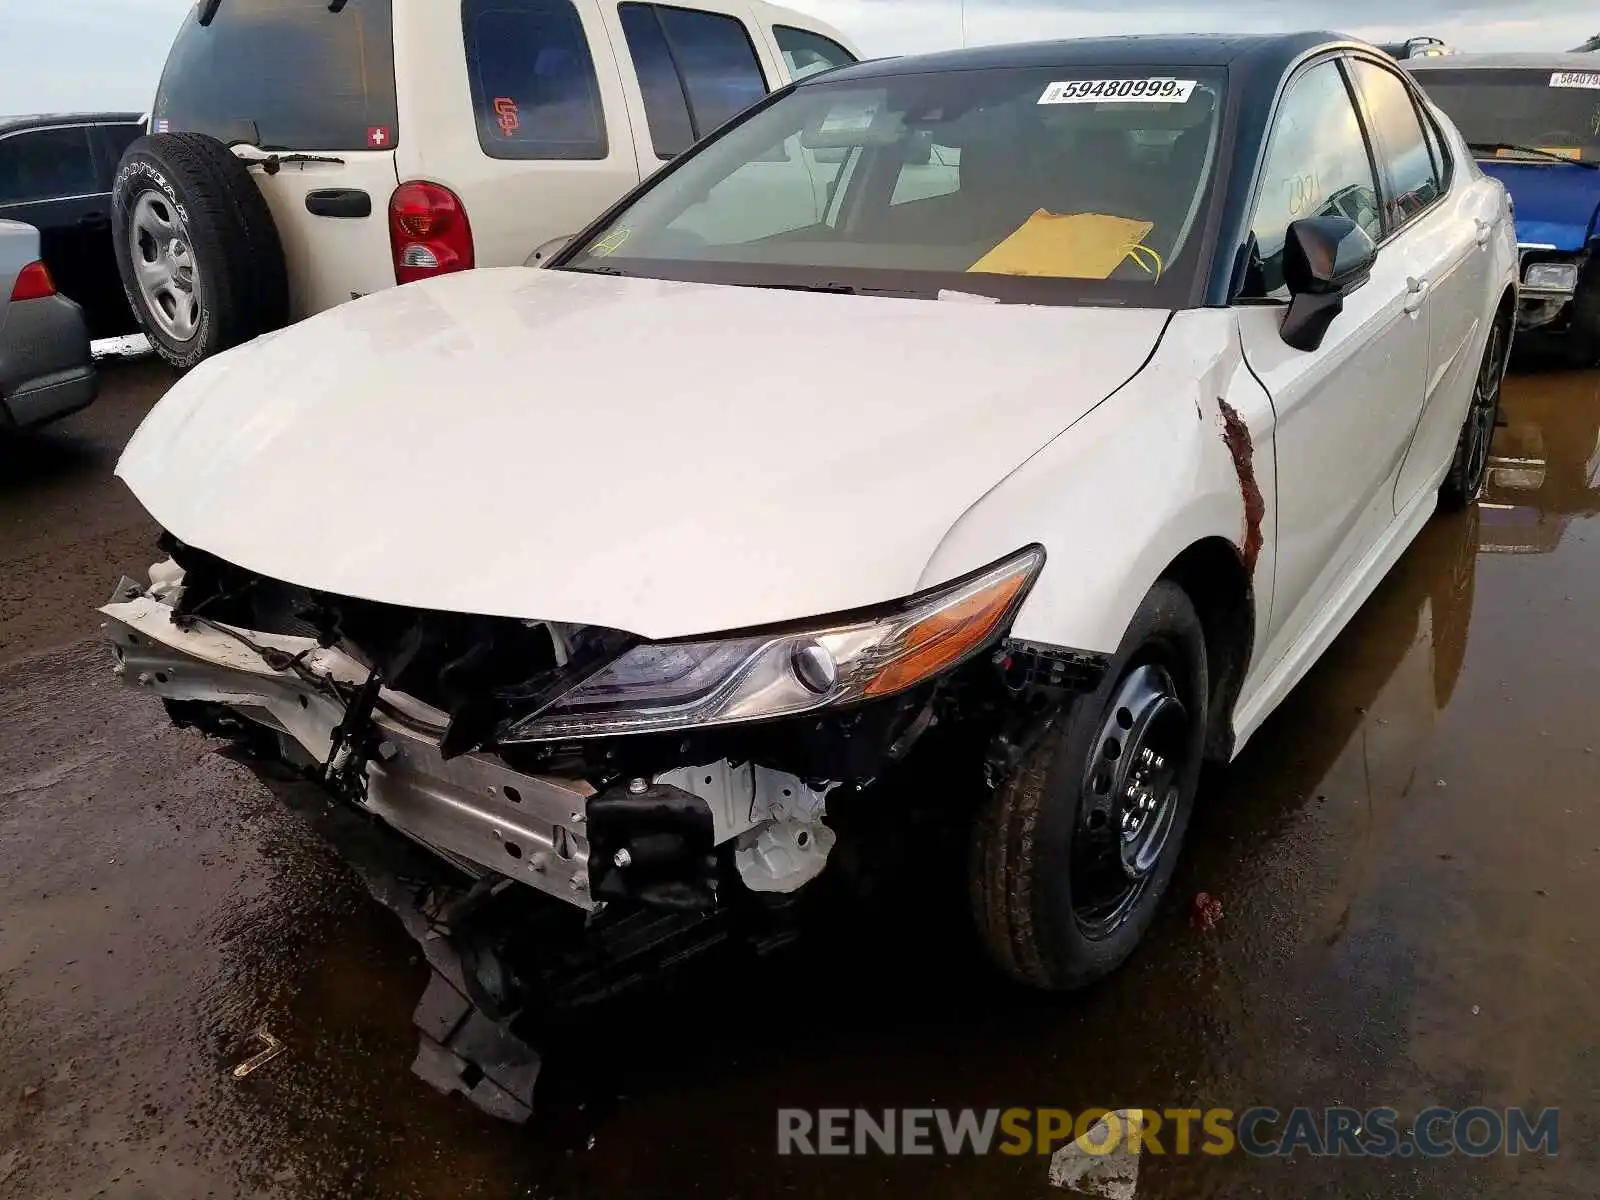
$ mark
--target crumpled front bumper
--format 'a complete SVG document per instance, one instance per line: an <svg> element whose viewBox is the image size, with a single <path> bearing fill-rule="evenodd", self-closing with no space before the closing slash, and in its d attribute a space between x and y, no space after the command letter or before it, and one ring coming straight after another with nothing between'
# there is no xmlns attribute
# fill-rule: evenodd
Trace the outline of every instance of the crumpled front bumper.
<svg viewBox="0 0 1600 1200"><path fill-rule="evenodd" d="M240 628L199 616L177 616L184 572L170 560L152 567L149 588L124 578L101 612L119 678L166 701L175 719L253 744L320 781L312 809L303 812L421 946L433 975L413 1017L422 1039L413 1071L440 1091L459 1092L490 1115L521 1122L530 1116L540 1065L529 1014L606 995L717 947L729 938L715 877L679 872L688 864L706 871L722 846L747 894L797 891L825 866L835 835L821 820L829 786L744 761L673 766L600 793L586 780L518 772L489 752L445 758L440 747L449 717L406 694L375 687L371 670L351 655L307 638ZM749 925L759 946L782 942L758 920ZM517 884L564 903L550 906Z"/></svg>
<svg viewBox="0 0 1600 1200"><path fill-rule="evenodd" d="M583 832L592 788L583 781L517 773L491 754L475 753L445 761L438 745L447 717L385 690L372 717L383 742L368 767L366 793L353 799L370 813L472 875L498 872L581 909L594 909L589 883L589 843ZM348 655L305 638L238 630L238 638L208 624L174 625L171 606L125 579L111 601L100 610L117 662L115 670L129 684L169 700L219 703L287 737L304 758L319 765L328 761L349 704L340 696L366 683L368 670ZM299 657L303 673L275 670L244 640L263 648Z"/></svg>

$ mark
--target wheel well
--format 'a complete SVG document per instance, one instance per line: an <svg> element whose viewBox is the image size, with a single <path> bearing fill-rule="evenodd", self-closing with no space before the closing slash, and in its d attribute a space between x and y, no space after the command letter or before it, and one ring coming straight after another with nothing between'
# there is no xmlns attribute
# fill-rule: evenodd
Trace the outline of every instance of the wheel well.
<svg viewBox="0 0 1600 1200"><path fill-rule="evenodd" d="M1497 307L1496 319L1509 316L1514 323L1516 315L1516 294L1514 288L1508 286L1505 290Z"/></svg>
<svg viewBox="0 0 1600 1200"><path fill-rule="evenodd" d="M1204 630L1211 683L1206 750L1207 758L1226 762L1233 753L1232 711L1249 664L1255 629L1254 588L1236 547L1221 537L1212 537L1189 546L1161 575L1182 587L1195 608Z"/></svg>

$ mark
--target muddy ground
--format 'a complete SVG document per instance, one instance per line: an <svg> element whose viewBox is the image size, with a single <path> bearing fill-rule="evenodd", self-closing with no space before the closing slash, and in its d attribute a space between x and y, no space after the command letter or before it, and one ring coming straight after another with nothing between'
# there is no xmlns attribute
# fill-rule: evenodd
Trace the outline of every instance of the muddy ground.
<svg viewBox="0 0 1600 1200"><path fill-rule="evenodd" d="M1600 374L1518 373L1509 381L1492 485L1480 510L1434 524L1233 768L1210 777L1168 910L1129 967L1089 995L1044 1000L993 984L956 940L869 923L799 945L763 968L609 1015L548 1058L541 1117L524 1129L498 1124L412 1078L410 1012L426 976L411 942L258 777L114 682L93 615L119 573L142 573L155 531L110 472L120 447L171 377L145 362L110 369L103 399L58 429L0 443L0 1196L182 1200L192 1197L725 1196L1050 1196L1045 1158L807 1160L774 1155L776 1108L831 1106L1392 1106L1412 1116L1428 1105L1561 1106L1559 1154L1482 1160L1150 1158L1140 1167L1139 1197L1284 1196L1594 1197L1600 1158L1600 698L1600 523ZM287 1044L284 1054L243 1081L230 1076L262 1027ZM1189 917L1200 891L1221 901L1222 921L1204 932Z"/></svg>

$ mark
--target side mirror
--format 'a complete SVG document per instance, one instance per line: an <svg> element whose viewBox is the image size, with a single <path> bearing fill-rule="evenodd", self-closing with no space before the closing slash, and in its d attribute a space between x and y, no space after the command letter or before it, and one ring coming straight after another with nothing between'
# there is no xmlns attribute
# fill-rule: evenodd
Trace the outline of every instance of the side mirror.
<svg viewBox="0 0 1600 1200"><path fill-rule="evenodd" d="M1363 228L1344 215L1303 218L1289 224L1283 254L1283 278L1292 298L1280 332L1285 343L1304 352L1319 348L1333 319L1342 311L1344 298L1367 281L1378 252L1373 241Z"/></svg>

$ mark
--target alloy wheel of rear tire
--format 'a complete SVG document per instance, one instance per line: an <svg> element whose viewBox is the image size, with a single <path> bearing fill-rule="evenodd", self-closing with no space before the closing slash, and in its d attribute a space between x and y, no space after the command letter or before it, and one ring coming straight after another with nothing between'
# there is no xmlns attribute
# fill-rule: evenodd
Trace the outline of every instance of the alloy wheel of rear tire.
<svg viewBox="0 0 1600 1200"><path fill-rule="evenodd" d="M1510 337L1510 320L1502 315L1492 325L1450 469L1440 489L1440 503L1446 510L1461 510L1477 499L1483 487L1492 440L1499 414L1501 393L1508 360Z"/></svg>
<svg viewBox="0 0 1600 1200"><path fill-rule="evenodd" d="M190 132L140 137L124 154L112 189L113 235L119 273L133 314L155 350L177 369L186 370L208 357L288 324L288 285L282 246L268 206L247 166L217 140Z"/></svg>
<svg viewBox="0 0 1600 1200"><path fill-rule="evenodd" d="M979 936L1000 969L1022 983L1052 991L1080 988L1110 973L1132 953L1152 921L1172 876L1193 807L1203 758L1209 690L1207 655L1202 626L1185 592L1164 580L1146 597L1100 687L1069 702L976 817L968 886Z"/></svg>

